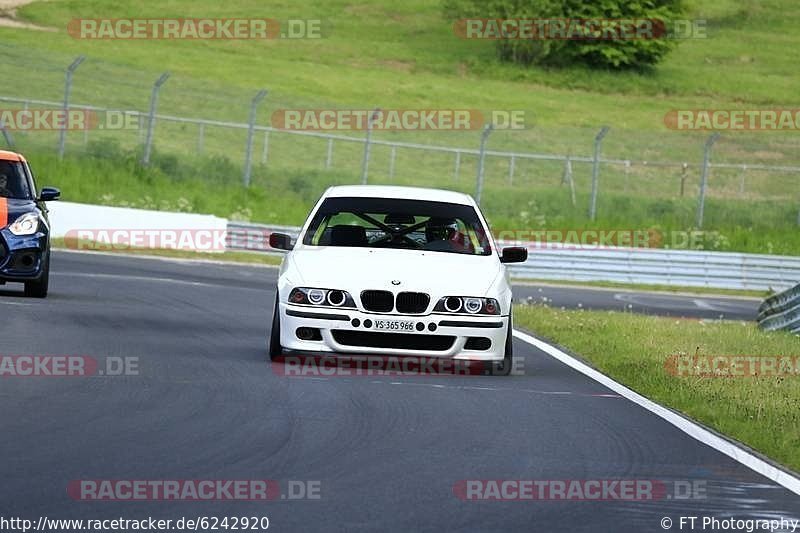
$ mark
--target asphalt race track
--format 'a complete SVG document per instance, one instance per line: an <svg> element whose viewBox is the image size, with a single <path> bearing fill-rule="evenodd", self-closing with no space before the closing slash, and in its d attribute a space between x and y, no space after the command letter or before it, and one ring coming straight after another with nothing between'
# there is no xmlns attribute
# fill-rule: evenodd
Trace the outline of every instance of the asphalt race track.
<svg viewBox="0 0 800 533"><path fill-rule="evenodd" d="M55 252L52 261L51 297L43 301L22 298L17 286L0 287L0 355L86 355L101 361L116 357L138 358L138 374L118 376L0 378L2 478L0 501L3 516L91 519L267 516L274 531L419 531L662 532L662 518L670 517L677 532L679 516L711 516L719 518L800 518L800 497L693 439L666 422L516 338L515 352L524 373L508 377L438 375L410 377L284 377L266 362L265 341L273 305L276 269ZM282 494L273 501L76 501L66 492L71 480L277 480ZM656 500L465 501L457 496L463 480L659 480L669 491ZM757 301L703 298L702 305L685 297L626 294L636 301L620 302L612 291L525 287L517 295L552 298L552 305L617 308L630 302L644 311L691 316L751 318ZM290 499L289 482L306 481L319 488L319 499ZM675 485L701 487L688 499L676 497Z"/></svg>

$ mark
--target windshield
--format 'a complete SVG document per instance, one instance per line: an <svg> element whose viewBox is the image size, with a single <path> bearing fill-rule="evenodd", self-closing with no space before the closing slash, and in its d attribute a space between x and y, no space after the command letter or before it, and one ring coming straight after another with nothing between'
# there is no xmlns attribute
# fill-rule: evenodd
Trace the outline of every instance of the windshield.
<svg viewBox="0 0 800 533"><path fill-rule="evenodd" d="M22 164L14 161L0 160L0 197L18 199L30 199L31 195L28 182L26 178Z"/></svg>
<svg viewBox="0 0 800 533"><path fill-rule="evenodd" d="M491 245L475 210L467 205L415 200L353 197L327 198L316 213L303 239L304 245L405 249L455 253L473 255L491 255Z"/></svg>

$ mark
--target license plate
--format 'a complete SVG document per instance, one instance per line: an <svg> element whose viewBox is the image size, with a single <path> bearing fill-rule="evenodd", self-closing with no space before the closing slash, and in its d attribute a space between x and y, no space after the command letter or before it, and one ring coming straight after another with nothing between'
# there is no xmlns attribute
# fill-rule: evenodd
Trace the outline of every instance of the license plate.
<svg viewBox="0 0 800 533"><path fill-rule="evenodd" d="M409 332L414 331L414 322L397 320L373 320L373 329L386 331Z"/></svg>

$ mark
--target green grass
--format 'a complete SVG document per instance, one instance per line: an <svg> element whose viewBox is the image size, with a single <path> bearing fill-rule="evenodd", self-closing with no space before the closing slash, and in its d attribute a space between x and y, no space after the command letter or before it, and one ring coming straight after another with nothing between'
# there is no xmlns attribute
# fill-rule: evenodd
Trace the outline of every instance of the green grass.
<svg viewBox="0 0 800 533"><path fill-rule="evenodd" d="M591 224L587 216L591 169L587 163L574 163L576 205L561 182L562 162L517 160L512 183L506 158L487 157L484 208L497 229L578 228L688 230L694 227L702 144L707 135L666 130L663 115L676 108L739 108L790 105L794 100L795 65L787 51L800 37L790 30L800 21L800 11L791 0L700 0L692 3L690 17L708 20L709 38L686 40L656 69L648 73L592 71L584 68L546 69L497 64L492 43L456 39L436 0L413 0L401 3L378 0L264 2L237 0L221 5L208 0L129 4L121 0L36 1L18 11L25 20L57 29L53 32L0 28L5 74L0 81L0 93L58 101L62 98L64 69L78 53L90 57L76 72L71 101L125 109L146 110L152 82L166 69L173 74L160 94L159 113L245 122L251 97L262 87L271 91L258 112L258 124L269 124L271 113L280 108L446 108L525 111L527 129L495 132L489 139L490 149L588 156L599 125L613 126L603 145L604 156L634 160L628 171L620 165L601 165L599 219ZM78 157L61 166L51 158L56 136L51 131L16 135L19 147L33 156L35 165L65 189L65 196L78 201L176 206L181 198L189 198L192 211L247 218L257 221L297 224L327 184L357 182L362 158L361 144L336 142L331 169L325 168L326 141L283 134L270 134L267 164L260 164L264 137L256 136L253 186L249 192L239 187L246 136L244 131L207 127L201 155L196 126L159 121L154 145L161 156L157 175L127 165L86 159L93 143L118 142L124 152L138 149L141 139L137 131L69 133L67 152ZM709 240L712 249L800 255L797 173L715 168L709 183L705 228L723 233ZM75 17L253 17L322 19L323 39L255 41L175 41L75 40L65 32L66 24ZM389 174L390 148L375 145L370 162L370 182L434 186L473 192L478 159L465 154L456 179L453 155L398 149L393 178ZM795 133L729 133L716 144L713 162L800 165L800 137ZM375 132L374 139L477 148L478 132ZM680 168L651 165L659 159L690 163L682 196ZM360 138L364 132L342 132Z"/></svg>
<svg viewBox="0 0 800 533"><path fill-rule="evenodd" d="M734 108L746 105L785 105L793 100L794 62L782 51L794 33L776 34L778 28L791 28L800 17L790 0L740 4L722 0L697 1L690 16L709 20L710 37L685 41L652 73L594 71L583 68L543 69L497 64L492 43L454 38L451 21L443 19L438 1L414 0L399 5L388 0L272 3L238 0L221 6L208 1L172 1L151 7L118 2L71 0L33 3L20 11L33 22L60 30L55 33L2 29L4 54L12 69L0 84L2 92L18 93L22 85L32 97L61 99L64 67L79 53L90 56L77 72L72 101L145 109L153 80L165 69L173 72L159 99L163 113L245 121L249 100L258 88L267 87L271 92L261 110L260 121L265 124L273 110L292 106L416 108L459 108L523 110L530 129L519 132L496 132L491 147L515 150L589 155L594 134L605 123L614 128L604 144L606 155L641 160L669 159L699 164L704 134L667 131L663 124L664 113L677 108ZM73 17L177 16L304 18L322 19L325 39L257 41L97 41L72 39L63 29ZM732 134L719 142L719 161L740 162L798 163L796 136ZM376 137L458 146L477 146L477 133L410 132ZM649 191L660 181L652 168L633 166L634 178L649 183ZM758 181L787 179L780 174L753 178ZM242 142L228 141L227 150L241 151Z"/></svg>
<svg viewBox="0 0 800 533"><path fill-rule="evenodd" d="M792 469L800 472L800 411L796 408L800 400L800 376L744 378L724 378L676 377L665 370L665 359L674 354L800 356L798 337L782 332L763 333L752 323L691 320L631 315L617 312L587 311L563 311L541 306L516 306L514 324L578 353L599 370L658 403L674 408L722 433L740 441Z"/></svg>
<svg viewBox="0 0 800 533"><path fill-rule="evenodd" d="M68 54L84 53L145 70L171 69L176 75L211 80L224 80L237 87L258 87L268 82L277 97L325 99L351 105L374 101L377 94L403 105L419 105L421 99L440 105L456 101L476 101L489 109L501 102L513 108L529 109L535 102L543 124L561 123L565 113L581 109L594 112L580 118L588 123L612 119L617 123L648 125L646 117L658 101L662 111L684 99L691 102L784 104L794 100L796 64L785 50L798 41L793 29L800 20L800 12L791 0L705 0L692 2L690 17L707 19L710 37L684 41L656 71L647 74L592 71L581 68L553 70L496 64L492 42L459 40L452 35L452 21L443 19L439 1L411 0L404 2L353 0L270 2L239 0L222 5L208 0L177 0L148 4L133 4L119 0L66 0L34 3L20 10L23 17L38 24L59 28L57 35L7 29L8 40L43 51ZM321 19L324 27L324 39L256 41L81 41L70 38L63 29L72 17L256 17ZM579 90L597 95L591 102L574 97L568 110L558 106ZM619 105L618 94L630 95L624 107ZM463 79L465 83L434 84L438 81Z"/></svg>
<svg viewBox="0 0 800 533"><path fill-rule="evenodd" d="M622 289L632 291L661 292L669 294L686 294L749 297L763 299L769 296L774 292L759 290L741 290L686 286L687 287L652 284L630 283L595 281L559 281L513 278L515 281L540 285L592 287L614 289Z"/></svg>

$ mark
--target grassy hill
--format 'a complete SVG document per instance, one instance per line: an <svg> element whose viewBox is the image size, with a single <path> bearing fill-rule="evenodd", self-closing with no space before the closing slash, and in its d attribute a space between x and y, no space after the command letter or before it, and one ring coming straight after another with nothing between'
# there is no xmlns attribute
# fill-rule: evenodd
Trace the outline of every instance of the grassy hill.
<svg viewBox="0 0 800 533"><path fill-rule="evenodd" d="M389 108L455 108L525 111L526 131L498 131L489 139L491 149L590 156L594 133L604 124L613 127L602 148L605 156L633 160L630 167L603 165L598 226L688 230L692 225L704 134L670 131L663 124L664 113L677 108L712 108L797 107L794 50L800 6L791 0L711 0L692 2L690 17L707 20L709 38L686 40L651 73L615 73L576 68L556 70L497 64L492 42L458 40L436 1L231 1L221 4L207 0L146 2L69 0L35 2L19 9L17 17L54 31L0 28L0 51L5 58L0 94L58 101L63 95L63 69L79 53L90 57L76 72L72 102L145 110L153 81L166 69L173 74L161 93L160 113L245 122L249 100L260 87L271 92L259 110L258 123L267 125L273 110L292 107ZM280 135L270 137L268 163L255 167L252 191L239 187L245 132L207 129L202 154L198 154L196 126L158 123L154 168L143 171L130 164L140 139L137 132L70 134L67 165L52 157L55 136L50 132L17 136L20 146L36 157L40 171L62 185L67 197L88 201L175 204L179 198L189 199L193 209L295 224L324 185L357 180L361 161L361 145L337 143L332 169L325 169L325 141ZM797 224L800 173L732 170L715 170L710 185L706 227L723 233L719 248L800 254ZM590 166L575 164L576 206L561 183L563 163L518 160L513 183L508 177L508 159L488 158L485 210L496 225L512 228L585 226ZM322 39L251 41L143 41L75 40L65 31L68 21L81 17L176 17L247 17L320 19L324 28ZM740 164L800 165L798 133L726 133L715 149L713 161ZM476 158L464 157L459 180L454 179L452 156L398 150L392 182L473 190ZM476 148L478 132L379 132L375 139ZM376 146L372 153L370 182L389 182L389 149ZM681 198L679 169L644 164L655 161L687 162L691 165ZM257 164L263 150L260 137L256 142ZM364 132L342 132L360 137Z"/></svg>
<svg viewBox="0 0 800 533"><path fill-rule="evenodd" d="M26 49L59 54L84 54L154 73L167 68L177 75L249 89L268 85L279 100L333 101L345 106L389 101L398 106L445 106L457 102L467 106L536 110L540 125L592 125L607 122L623 127L650 129L666 111L677 105L734 106L741 103L785 105L796 100L796 63L788 51L798 44L795 29L800 19L800 5L790 0L704 0L692 2L691 17L708 20L709 38L687 40L651 75L594 72L579 68L557 71L496 65L492 43L454 38L451 22L444 19L436 0L410 0L406 2L351 0L272 2L237 0L221 4L207 0L180 0L143 2L70 0L36 2L21 9L19 15L32 22L59 30L54 33L3 29L3 42L23 45ZM82 17L252 17L320 19L323 23L323 39L252 41L93 41L72 39L65 31L69 19Z"/></svg>

